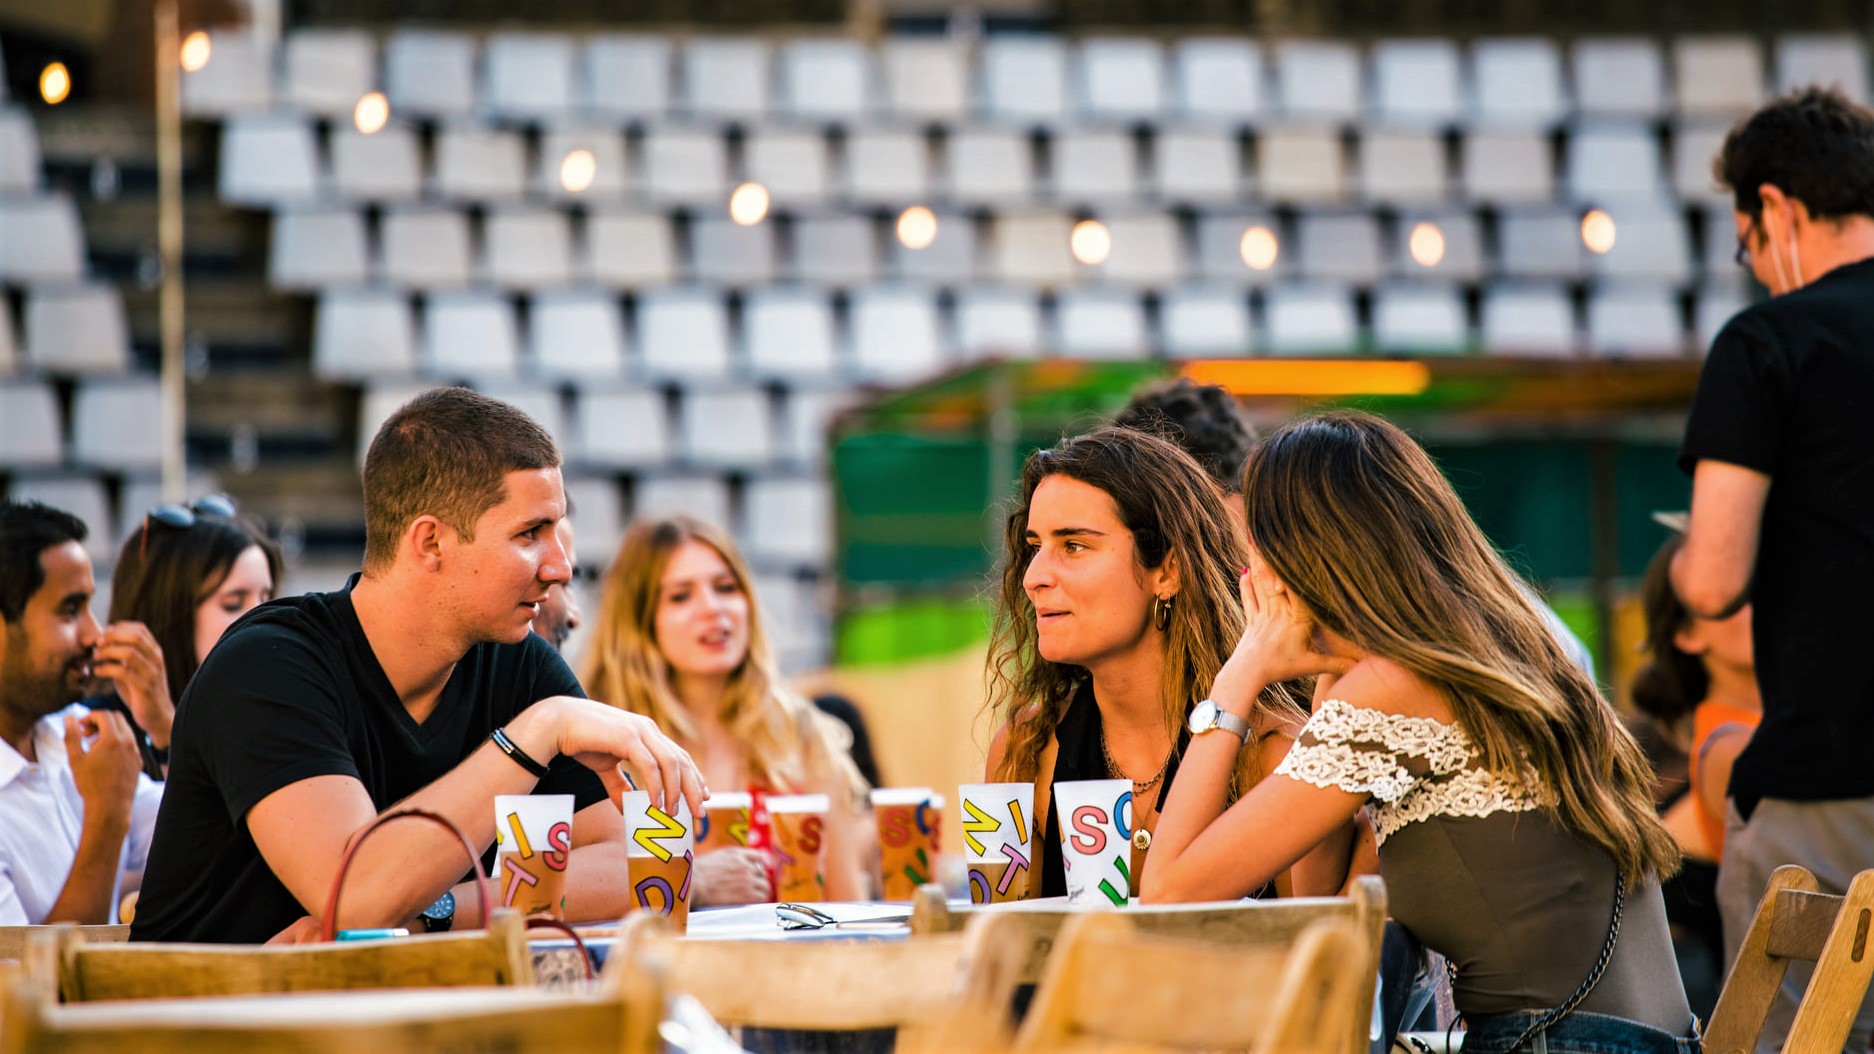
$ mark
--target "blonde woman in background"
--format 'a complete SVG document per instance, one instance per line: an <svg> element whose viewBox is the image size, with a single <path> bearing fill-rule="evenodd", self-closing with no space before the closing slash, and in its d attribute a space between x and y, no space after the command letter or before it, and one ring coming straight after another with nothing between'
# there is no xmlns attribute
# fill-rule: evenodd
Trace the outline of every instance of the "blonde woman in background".
<svg viewBox="0 0 1874 1054"><path fill-rule="evenodd" d="M581 683L593 697L650 717L699 762L709 786L721 790L751 788L775 794L822 793L829 798L824 871L829 900L858 900L868 896L861 805L864 784L849 756L847 729L783 687L755 601L749 569L725 531L686 516L639 522L629 531L605 579L593 634L579 668ZM696 861L695 903L709 905L760 902L770 896L763 859L755 849L728 849L705 854Z"/></svg>

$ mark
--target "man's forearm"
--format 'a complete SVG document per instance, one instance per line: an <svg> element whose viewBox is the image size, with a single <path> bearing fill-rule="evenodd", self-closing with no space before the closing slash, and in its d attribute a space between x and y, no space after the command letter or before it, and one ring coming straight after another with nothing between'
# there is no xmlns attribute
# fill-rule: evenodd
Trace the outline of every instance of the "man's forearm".
<svg viewBox="0 0 1874 1054"><path fill-rule="evenodd" d="M58 898L47 912L45 923L70 922L87 925L107 924L111 919L112 897L115 890L124 839L128 829L127 820L111 817L95 820L87 817L69 875Z"/></svg>

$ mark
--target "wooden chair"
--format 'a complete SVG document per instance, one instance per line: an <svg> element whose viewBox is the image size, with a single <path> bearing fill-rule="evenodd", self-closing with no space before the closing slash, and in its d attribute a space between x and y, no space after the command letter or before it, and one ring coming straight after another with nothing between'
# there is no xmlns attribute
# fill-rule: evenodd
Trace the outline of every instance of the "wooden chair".
<svg viewBox="0 0 1874 1054"><path fill-rule="evenodd" d="M987 917L972 923L965 932L918 939L744 940L676 939L661 917L639 912L626 918L606 959L603 983L611 984L639 969L651 969L666 979L671 993L692 996L723 1026L833 1032L896 1028L896 1051L968 1052L1005 1050L1011 1031L1008 1015L1023 950L1021 930L1007 918Z"/></svg>
<svg viewBox="0 0 1874 1054"><path fill-rule="evenodd" d="M423 1050L502 1051L517 1054L657 1054L664 997L661 978L649 967L627 979L632 987L614 986L585 994L551 993L529 988L314 992L59 1005L52 989L21 973L9 980L0 974L0 1054L87 1054L136 1049L143 1054L252 1054L256 1051L322 1054Z"/></svg>
<svg viewBox="0 0 1874 1054"><path fill-rule="evenodd" d="M1355 881L1349 897L1309 898L1130 907L1117 912L1131 919L1140 934L1229 945L1289 946L1313 923L1325 919L1350 920L1359 936L1369 979L1377 975L1386 910L1385 883L1378 876L1363 876ZM1021 921L1026 955L1019 976L1023 984L1040 981L1063 925L1086 914L1057 901L1029 901L963 908L949 907L939 886L921 888L914 902L911 923L914 939L950 932L983 915L1005 915ZM1335 1048L1336 1054L1364 1054L1368 1049L1374 985L1370 980L1354 1015L1344 1022L1342 1042Z"/></svg>
<svg viewBox="0 0 1874 1054"><path fill-rule="evenodd" d="M1311 924L1290 944L1232 945L1143 933L1131 911L1087 913L1068 922L1013 1049L1018 1052L1145 1050L1245 1050L1275 1054L1334 1054L1344 1048L1347 1020L1366 1022L1377 969L1367 958L1364 936L1351 919L1326 917Z"/></svg>
<svg viewBox="0 0 1874 1054"><path fill-rule="evenodd" d="M74 927L51 927L35 935L27 950L28 974L66 1003L378 988L443 988L463 986L533 986L534 976L523 920L517 913L496 911L487 930L326 944L259 946L194 944L95 944Z"/></svg>
<svg viewBox="0 0 1874 1054"><path fill-rule="evenodd" d="M52 926L29 926L0 926L0 960L24 961L26 948L33 933L51 930ZM87 925L70 927L80 934L86 942L95 944L128 942L130 926L126 925Z"/></svg>
<svg viewBox="0 0 1874 1054"><path fill-rule="evenodd" d="M1753 1049L1792 960L1814 961L1816 968L1801 1001L1783 1049L1790 1054L1834 1054L1842 1049L1874 972L1874 950L1868 946L1874 917L1874 869L1856 874L1844 897L1820 893L1814 875L1793 864L1775 870L1722 990L1705 1035L1705 1050L1713 1054L1749 1054Z"/></svg>

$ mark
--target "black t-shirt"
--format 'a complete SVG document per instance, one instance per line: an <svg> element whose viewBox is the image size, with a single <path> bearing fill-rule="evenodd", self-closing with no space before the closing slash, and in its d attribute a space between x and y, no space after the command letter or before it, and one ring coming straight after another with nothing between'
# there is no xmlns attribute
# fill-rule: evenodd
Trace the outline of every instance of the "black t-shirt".
<svg viewBox="0 0 1874 1054"><path fill-rule="evenodd" d="M1867 598L1874 595L1874 259L1835 269L1804 288L1753 307L1736 316L1716 338L1701 374L1679 463L1689 474L1700 460L1722 461L1771 476L1751 589L1755 659L1764 712L1763 722L1733 768L1730 790L1745 815L1761 799L1824 800L1874 796L1874 767L1865 758L1874 741L1874 667L1859 653L1868 640Z"/></svg>
<svg viewBox="0 0 1874 1054"><path fill-rule="evenodd" d="M279 600L258 608L229 630L190 683L176 713L170 771L132 931L133 940L251 943L264 941L307 913L264 862L244 821L249 809L273 792L310 777L342 774L360 779L380 812L451 771L521 710L546 696L585 694L559 655L535 634L516 645L478 644L458 662L432 714L421 726L412 720L374 655L353 610L349 584L344 591ZM555 760L536 793L574 793L578 810L607 797L598 775L564 756Z"/></svg>

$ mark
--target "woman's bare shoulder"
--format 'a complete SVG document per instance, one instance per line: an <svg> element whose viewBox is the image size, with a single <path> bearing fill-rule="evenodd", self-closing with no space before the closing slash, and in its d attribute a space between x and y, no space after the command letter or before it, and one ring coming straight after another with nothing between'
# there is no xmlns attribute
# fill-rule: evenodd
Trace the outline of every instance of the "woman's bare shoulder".
<svg viewBox="0 0 1874 1054"><path fill-rule="evenodd" d="M1376 655L1367 655L1340 676L1332 686L1329 696L1353 706L1399 716L1425 718L1450 723L1454 718L1446 696L1437 686L1395 662Z"/></svg>

